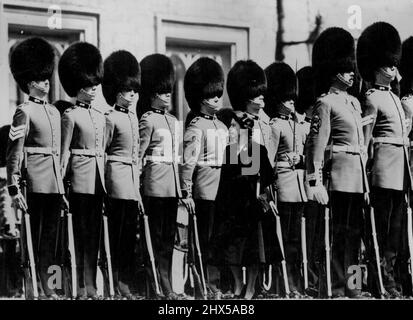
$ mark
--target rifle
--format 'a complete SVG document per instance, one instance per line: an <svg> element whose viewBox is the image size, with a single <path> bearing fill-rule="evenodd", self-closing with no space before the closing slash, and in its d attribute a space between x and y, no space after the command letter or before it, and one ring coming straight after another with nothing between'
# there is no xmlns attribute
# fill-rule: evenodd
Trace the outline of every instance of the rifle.
<svg viewBox="0 0 413 320"><path fill-rule="evenodd" d="M104 246L106 258L108 276L109 286L109 293L110 299L113 299L115 294L114 291L113 274L112 269L112 265L110 248L109 235L108 224L108 220L107 216L103 213L103 228Z"/></svg>
<svg viewBox="0 0 413 320"><path fill-rule="evenodd" d="M157 274L155 262L153 250L149 224L148 217L145 213L143 216L144 224L144 229L146 244L152 269L152 271L154 279L156 293L159 297L161 293L160 288L157 276Z"/></svg>
<svg viewBox="0 0 413 320"><path fill-rule="evenodd" d="M194 237L196 250L197 251L200 268L202 285L203 285L203 291L205 298L207 295L207 289L204 272L203 266L202 255L200 247L198 230L196 213L194 212L192 215L193 221L193 225L192 225L194 233Z"/></svg>
<svg viewBox="0 0 413 320"><path fill-rule="evenodd" d="M373 245L374 247L376 264L378 273L378 277L381 296L382 300L386 295L386 292L383 283L381 270L380 261L381 261L379 252L379 248L377 238L376 226L375 219L375 215L373 207L370 207L370 219L372 230ZM409 244L409 251L410 249L410 242ZM410 217L411 219L411 215L410 213ZM409 213L408 216L409 218Z"/></svg>
<svg viewBox="0 0 413 320"><path fill-rule="evenodd" d="M21 254L22 262L24 270L24 276L25 280L24 284L25 290L25 296L30 299L32 295L34 299L38 299L39 295L38 290L37 277L35 261L33 248L31 228L30 219L30 215L27 210L23 210L24 216L22 220L21 228L23 229L21 233ZM27 173L27 155L24 151L24 160L22 174L21 187L23 196L26 201L27 199L27 183L26 179ZM25 249L27 250L28 258L28 262L26 257Z"/></svg>
<svg viewBox="0 0 413 320"><path fill-rule="evenodd" d="M71 276L72 282L71 280L72 290L72 297L74 300L77 296L77 268L75 252L74 236L73 232L73 228L72 215L68 209L66 212L67 221L68 243L68 248L70 256L71 272Z"/></svg>
<svg viewBox="0 0 413 320"><path fill-rule="evenodd" d="M324 217L325 225L325 232L324 236L326 260L326 266L327 294L328 298L332 298L332 291L331 268L331 257L330 253L331 249L330 244L330 216L331 194L329 193L329 203L325 207ZM327 180L326 187L327 192L329 192L330 181L331 179L331 169L333 158L333 143L331 142L330 154L329 159L329 165L325 167L325 172Z"/></svg>
<svg viewBox="0 0 413 320"><path fill-rule="evenodd" d="M307 256L306 237L306 218L303 214L303 216L301 219L301 243L303 259L303 266L304 286L304 290L308 289L308 263Z"/></svg>

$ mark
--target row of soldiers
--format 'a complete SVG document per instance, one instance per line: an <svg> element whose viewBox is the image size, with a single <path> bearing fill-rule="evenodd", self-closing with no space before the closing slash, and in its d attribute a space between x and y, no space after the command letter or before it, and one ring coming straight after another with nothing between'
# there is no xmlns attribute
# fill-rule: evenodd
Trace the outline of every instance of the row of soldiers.
<svg viewBox="0 0 413 320"><path fill-rule="evenodd" d="M76 259L76 299L98 299L96 279L102 232L108 236L106 250L116 293L133 300L133 272L136 267L134 257L138 220L150 221L145 236L149 252L148 275L154 279L153 290L158 296L173 300L186 298L185 294L174 293L171 276L178 206L184 206L190 215L198 218L199 233L194 227L198 251L207 258L198 264L206 297L220 300L224 287L218 242L222 211L221 201L229 191L222 187L227 146L237 144L236 158L246 150L252 152L251 168L258 158L259 169L241 173L255 177L254 197L264 214L253 226L253 237L243 233L230 259L235 283L235 296L245 298L271 296L272 291L296 298L310 294L322 297L363 297L371 295L396 298L412 295L409 249L413 250L412 227L409 192L412 187L409 160L409 135L412 119L413 41L410 37L402 46L398 31L388 23L378 22L366 28L358 40L356 50L354 38L344 29L333 27L322 32L314 44L311 65L296 73L285 63L275 62L264 70L251 60L236 62L227 76L226 87L233 110L221 110L225 79L221 65L209 58L200 58L191 65L185 74L184 91L190 110L183 135L178 119L169 113L175 78L174 67L169 57L159 54L148 55L139 63L131 53L121 50L113 53L103 62L98 48L86 42L75 43L65 50L58 63L59 79L65 91L73 100L62 114L47 99L55 61L54 49L43 38L30 38L18 44L11 53L10 66L13 76L28 100L17 107L9 134L7 153L8 191L16 207L29 215L33 247L42 296L58 300L57 292L50 284L50 266L56 264L56 244L62 209L71 213L74 240L71 253ZM361 242L367 257L368 284L365 288L353 284L353 267L360 265ZM97 87L100 83L107 104L114 107L107 113L93 106ZM279 267L284 283L281 292L267 281ZM247 280L243 291L239 276L248 259ZM402 100L397 91L398 70L402 76ZM277 236L277 253L265 254ZM257 247L260 254L255 259L246 248ZM247 130L247 140L242 140L242 128ZM232 202L243 201L234 192ZM269 163L272 172L260 170ZM358 71L363 81L357 82ZM227 246L226 254L235 247ZM249 202L245 207L256 208Z"/></svg>

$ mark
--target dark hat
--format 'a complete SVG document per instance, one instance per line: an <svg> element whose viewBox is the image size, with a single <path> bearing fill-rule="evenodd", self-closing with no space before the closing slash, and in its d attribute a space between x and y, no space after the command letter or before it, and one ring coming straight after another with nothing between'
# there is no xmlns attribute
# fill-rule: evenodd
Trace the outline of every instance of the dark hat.
<svg viewBox="0 0 413 320"><path fill-rule="evenodd" d="M411 80L413 80L413 36L411 36L403 42L402 47L402 51L400 63L400 73L403 78L407 78Z"/></svg>
<svg viewBox="0 0 413 320"><path fill-rule="evenodd" d="M141 70L141 77L142 95L149 97L152 97L156 94L171 93L173 89L175 78L174 66L170 58L164 55L160 54L152 54L147 56L142 60L140 64Z"/></svg>
<svg viewBox="0 0 413 320"><path fill-rule="evenodd" d="M36 37L32 37L20 42L12 51L10 57L10 68L14 78L23 92L27 94L29 93L27 85L32 81L38 81L50 79L54 71L55 59L55 53L54 49L47 41L42 38Z"/></svg>
<svg viewBox="0 0 413 320"><path fill-rule="evenodd" d="M274 62L265 69L265 71L267 82L267 90L264 97L265 99L265 112L268 114L272 114L275 108L277 108L280 103L290 100L295 100L297 96L297 81L296 76L292 68L287 64L283 62Z"/></svg>
<svg viewBox="0 0 413 320"><path fill-rule="evenodd" d="M401 55L401 40L398 32L391 24L384 22L376 22L365 29L358 40L357 49L357 63L360 74L364 81L373 82L375 77L374 73L378 68L388 66L399 66Z"/></svg>
<svg viewBox="0 0 413 320"><path fill-rule="evenodd" d="M98 85L101 83L103 75L102 57L98 48L91 44L86 42L78 42L73 44L65 50L59 62L58 70L61 83L67 94L71 97L75 97L79 91L81 89Z"/></svg>
<svg viewBox="0 0 413 320"><path fill-rule="evenodd" d="M186 99L191 110L196 112L199 111L201 100L216 97L220 97L223 95L224 85L224 74L220 65L213 59L206 57L202 57L197 60L190 66L185 75L184 80L184 90Z"/></svg>
<svg viewBox="0 0 413 320"><path fill-rule="evenodd" d="M245 111L248 100L265 94L267 87L267 83L264 70L255 62L251 60L243 60L235 63L235 64L228 73L227 84L227 91L232 106L234 110L238 110Z"/></svg>
<svg viewBox="0 0 413 320"><path fill-rule="evenodd" d="M115 104L118 93L125 91L135 90L134 91L139 93L141 77L141 72L139 64L136 58L129 52L124 50L120 50L112 53L104 62L104 75L102 83L102 91L107 103L111 105Z"/></svg>
<svg viewBox="0 0 413 320"><path fill-rule="evenodd" d="M311 66L307 66L300 69L296 74L298 82L298 93L296 105L297 112L303 113L310 107L314 105L317 99L315 91L315 82L314 71Z"/></svg>
<svg viewBox="0 0 413 320"><path fill-rule="evenodd" d="M312 56L312 65L314 69L317 84L316 93L318 95L328 90L331 84L331 79L339 73L355 71L355 48L354 39L349 32L341 28L335 27L331 27L322 32L315 42L313 47Z"/></svg>

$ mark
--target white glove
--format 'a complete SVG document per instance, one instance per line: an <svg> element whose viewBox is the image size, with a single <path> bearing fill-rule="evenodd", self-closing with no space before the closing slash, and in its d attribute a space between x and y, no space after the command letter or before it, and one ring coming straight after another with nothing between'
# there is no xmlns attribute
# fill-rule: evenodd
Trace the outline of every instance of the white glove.
<svg viewBox="0 0 413 320"><path fill-rule="evenodd" d="M307 183L306 186L308 199L318 202L319 204L326 205L328 204L329 198L326 188L322 185L310 186Z"/></svg>
<svg viewBox="0 0 413 320"><path fill-rule="evenodd" d="M25 199L21 192L18 192L16 195L12 196L12 200L14 205L16 208L21 210L25 212L27 211L28 207Z"/></svg>

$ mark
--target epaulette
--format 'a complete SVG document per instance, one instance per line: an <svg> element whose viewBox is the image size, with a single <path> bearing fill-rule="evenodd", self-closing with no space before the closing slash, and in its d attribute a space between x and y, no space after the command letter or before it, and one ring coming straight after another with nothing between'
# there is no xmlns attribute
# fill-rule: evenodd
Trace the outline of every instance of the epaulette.
<svg viewBox="0 0 413 320"><path fill-rule="evenodd" d="M73 105L65 109L64 114L67 113L68 113L76 109L78 107L75 105Z"/></svg>
<svg viewBox="0 0 413 320"><path fill-rule="evenodd" d="M196 124L199 120L200 119L202 118L198 116L193 119L192 120L189 124L189 126L192 125Z"/></svg>
<svg viewBox="0 0 413 320"><path fill-rule="evenodd" d="M152 111L148 111L146 112L142 115L141 119L145 119L154 112Z"/></svg>
<svg viewBox="0 0 413 320"><path fill-rule="evenodd" d="M372 88L373 89L369 89L365 94L367 96L368 96L374 92L376 90Z"/></svg>
<svg viewBox="0 0 413 320"><path fill-rule="evenodd" d="M269 125L273 126L271 125L276 124L279 118L277 117L273 118L270 120L270 121Z"/></svg>
<svg viewBox="0 0 413 320"><path fill-rule="evenodd" d="M409 100L413 98L413 94L410 93L406 95L400 100L405 101Z"/></svg>
<svg viewBox="0 0 413 320"><path fill-rule="evenodd" d="M104 113L105 116L107 116L113 112L115 110L112 109L110 109L105 112Z"/></svg>

